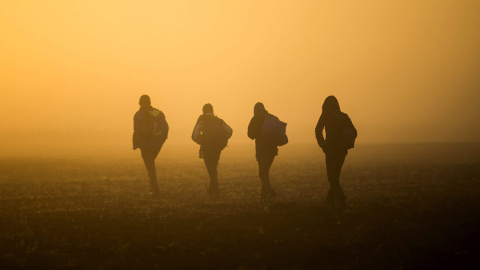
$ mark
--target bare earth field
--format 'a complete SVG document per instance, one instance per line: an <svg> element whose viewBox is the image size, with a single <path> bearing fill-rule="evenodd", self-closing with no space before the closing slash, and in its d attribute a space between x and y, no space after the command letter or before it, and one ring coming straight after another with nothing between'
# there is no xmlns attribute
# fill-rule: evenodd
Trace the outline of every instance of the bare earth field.
<svg viewBox="0 0 480 270"><path fill-rule="evenodd" d="M469 268L480 265L480 144L412 144L408 145L359 145L347 155L341 181L352 210L337 218L323 203L328 187L323 156L316 146L290 145L283 147L271 170L272 183L278 194L273 202L259 201L260 183L251 144L245 152L242 147L231 146L225 150L220 161L219 173L222 196L219 200L211 200L206 196L207 172L195 151L175 151L171 148L161 152L156 162L162 196L155 198L147 193L147 176L138 152L125 157L67 158L0 158L0 269L200 269L204 268L237 269L393 269L434 269Z"/></svg>

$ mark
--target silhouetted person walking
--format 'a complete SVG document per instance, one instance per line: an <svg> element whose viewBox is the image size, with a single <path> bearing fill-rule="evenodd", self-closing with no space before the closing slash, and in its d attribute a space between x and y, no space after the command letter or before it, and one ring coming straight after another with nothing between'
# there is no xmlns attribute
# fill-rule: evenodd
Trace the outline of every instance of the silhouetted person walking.
<svg viewBox="0 0 480 270"><path fill-rule="evenodd" d="M278 120L278 118L268 113L263 104L259 102L254 105L254 115L251 120L248 127L248 137L255 140L256 157L259 168L259 175L262 184L261 191L261 199L271 199L275 197L276 193L272 187L270 182L269 175L270 168L276 155L278 155L278 146L285 144L289 141L285 133L286 124ZM268 124L265 123L267 118Z"/></svg>
<svg viewBox="0 0 480 270"><path fill-rule="evenodd" d="M149 95L141 95L139 102L140 108L134 116L133 150L140 148L142 157L144 161L148 174L150 182L150 190L153 195L159 195L159 189L157 181L155 164L155 160L168 136L169 127L164 114L157 109L152 107Z"/></svg>
<svg viewBox="0 0 480 270"><path fill-rule="evenodd" d="M217 168L221 152L227 145L229 139L232 135L233 131L223 120L214 115L213 111L213 107L210 103L203 106L203 114L199 116L193 131L192 134L192 140L200 145L199 157L203 159L209 175L210 181L208 192L209 196L216 197L220 196L217 174Z"/></svg>
<svg viewBox="0 0 480 270"><path fill-rule="evenodd" d="M341 211L346 208L346 197L340 185L340 176L342 167L349 148L354 148L354 142L357 135L357 132L348 115L340 111L339 103L334 96L328 96L325 100L322 107L322 113L315 129L316 138L319 146L321 147L326 156L326 164L328 180L330 185L326 201L332 208L336 208ZM325 128L325 139L322 133Z"/></svg>

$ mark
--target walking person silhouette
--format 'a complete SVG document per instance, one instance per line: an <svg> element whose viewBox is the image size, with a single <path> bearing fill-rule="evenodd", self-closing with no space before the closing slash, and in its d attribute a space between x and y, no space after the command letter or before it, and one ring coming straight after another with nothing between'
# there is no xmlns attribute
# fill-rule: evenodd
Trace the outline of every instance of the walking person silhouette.
<svg viewBox="0 0 480 270"><path fill-rule="evenodd" d="M208 103L204 105L202 109L203 113L198 119L192 133L192 140L200 145L199 157L204 159L204 162L210 178L209 188L207 192L211 197L216 198L220 196L218 179L217 176L217 168L220 157L221 151L227 146L228 140L232 135L233 131L223 120L214 115L212 105Z"/></svg>
<svg viewBox="0 0 480 270"><path fill-rule="evenodd" d="M155 164L155 160L168 136L169 128L167 121L166 123L165 115L159 110L151 106L151 101L149 95L142 95L139 101L140 109L135 113L134 118L133 149L140 148L142 157L147 170L150 182L150 191L152 195L159 195L159 187L157 181Z"/></svg>
<svg viewBox="0 0 480 270"><path fill-rule="evenodd" d="M327 175L330 186L326 199L326 203L333 208L341 212L347 207L346 202L346 197L340 185L340 178L341 170L349 148L353 148L357 132L353 124L348 115L340 111L340 107L337 99L333 96L328 96L325 100L322 107L322 112L315 129L316 138L319 145L325 154L326 160ZM322 135L325 128L325 137Z"/></svg>
<svg viewBox="0 0 480 270"><path fill-rule="evenodd" d="M278 155L278 146L286 144L288 140L285 132L286 124L278 120L278 118L268 113L263 104L259 102L254 105L254 115L251 120L248 127L248 137L253 140L255 140L256 158L259 166L259 175L262 184L261 189L261 199L273 199L276 195L276 193L272 187L270 182L269 173L272 164L276 155Z"/></svg>

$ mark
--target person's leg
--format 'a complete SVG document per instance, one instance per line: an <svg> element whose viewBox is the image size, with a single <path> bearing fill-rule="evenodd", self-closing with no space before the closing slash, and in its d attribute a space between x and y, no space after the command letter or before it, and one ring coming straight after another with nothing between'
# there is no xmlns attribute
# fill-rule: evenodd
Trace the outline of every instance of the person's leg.
<svg viewBox="0 0 480 270"><path fill-rule="evenodd" d="M331 206L333 206L335 193L334 188L335 190L334 170L334 160L332 154L328 153L325 154L326 165L327 177L329 184L329 189L327 194L326 203Z"/></svg>
<svg viewBox="0 0 480 270"><path fill-rule="evenodd" d="M156 176L155 159L155 158L158 154L159 151L157 151L154 149L141 149L141 154L148 173L149 178L150 182L150 189L152 193L157 194L159 193L159 189Z"/></svg>
<svg viewBox="0 0 480 270"><path fill-rule="evenodd" d="M153 159L155 160L157 157L159 153L161 148L160 147L156 147L158 148L153 149L152 153L153 151Z"/></svg>
<svg viewBox="0 0 480 270"><path fill-rule="evenodd" d="M346 151L344 152L339 152L337 156L336 163L336 176L338 180L337 183L337 188L336 199L339 204L340 207L343 208L346 206L346 197L342 188L340 184L340 178L341 172L347 153Z"/></svg>
<svg viewBox="0 0 480 270"><path fill-rule="evenodd" d="M334 203L338 204L339 207L344 208L345 204L346 197L341 187L339 178L340 178L341 171L347 152L334 152L326 155L327 170L328 180L330 184L330 188L329 192L327 196L327 203L333 204Z"/></svg>
<svg viewBox="0 0 480 270"><path fill-rule="evenodd" d="M157 180L156 169L155 161L159 153L161 148L159 147L160 148L155 148L152 153L153 164L153 168L154 176L151 181L151 188L154 193L158 194L159 192L159 188Z"/></svg>
<svg viewBox="0 0 480 270"><path fill-rule="evenodd" d="M259 157L258 159L259 171L259 176L261 180L262 184L261 193L261 199L265 199L269 197L274 197L276 194L271 185L269 178L269 171L274 159L274 155L270 157Z"/></svg>
<svg viewBox="0 0 480 270"><path fill-rule="evenodd" d="M206 167L209 174L210 181L208 193L213 196L218 196L219 194L219 188L217 170L218 163L220 156L220 151L205 151L203 152L204 162Z"/></svg>

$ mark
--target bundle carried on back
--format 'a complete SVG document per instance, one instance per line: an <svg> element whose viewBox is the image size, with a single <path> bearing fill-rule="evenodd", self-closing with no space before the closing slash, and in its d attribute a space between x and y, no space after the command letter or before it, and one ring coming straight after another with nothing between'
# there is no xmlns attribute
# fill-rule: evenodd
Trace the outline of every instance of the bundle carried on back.
<svg viewBox="0 0 480 270"><path fill-rule="evenodd" d="M232 135L233 131L224 121L216 116L212 115L201 115L197 121L197 123L192 134L192 140L201 145L201 149L219 150L223 150L227 145L229 139Z"/></svg>
<svg viewBox="0 0 480 270"><path fill-rule="evenodd" d="M273 142L276 146L280 146L284 145L288 143L288 138L286 134L286 129L287 123L281 121L275 116L270 114L266 114L264 120L261 131L261 135L265 140Z"/></svg>
<svg viewBox="0 0 480 270"><path fill-rule="evenodd" d="M232 136L231 129L226 127L226 123L221 119L215 116L206 118L203 122L204 122L204 127L202 128L202 132L201 145L206 148L219 150L223 150L227 146L229 138Z"/></svg>
<svg viewBox="0 0 480 270"><path fill-rule="evenodd" d="M168 135L168 124L166 124L165 117L162 112L157 109L154 109L146 112L147 118L145 129L145 135L150 138L157 142L163 143L167 139Z"/></svg>
<svg viewBox="0 0 480 270"><path fill-rule="evenodd" d="M169 127L164 114L159 110L150 106L144 106L134 115L133 149L140 148L148 147L161 148L168 137Z"/></svg>

